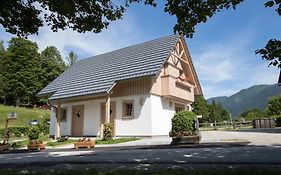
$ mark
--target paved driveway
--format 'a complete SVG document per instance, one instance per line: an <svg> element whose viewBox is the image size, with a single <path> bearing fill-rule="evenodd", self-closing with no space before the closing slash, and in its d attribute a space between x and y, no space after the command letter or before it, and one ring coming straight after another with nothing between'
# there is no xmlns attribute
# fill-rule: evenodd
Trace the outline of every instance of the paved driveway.
<svg viewBox="0 0 281 175"><path fill-rule="evenodd" d="M275 145L281 145L281 128L278 128L274 129L252 129L246 130L226 131L203 131L202 134L202 142L212 142L235 139L242 139L247 140L251 142L251 145L255 145L259 146L264 145L270 146Z"/></svg>

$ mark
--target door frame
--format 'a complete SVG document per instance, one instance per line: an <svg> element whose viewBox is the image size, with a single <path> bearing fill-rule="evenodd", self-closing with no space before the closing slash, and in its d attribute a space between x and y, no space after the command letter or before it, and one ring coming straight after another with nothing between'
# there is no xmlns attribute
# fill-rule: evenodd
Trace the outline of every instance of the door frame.
<svg viewBox="0 0 281 175"><path fill-rule="evenodd" d="M71 136L73 136L74 121L73 123L74 112L75 110L73 109L77 108L81 107L81 108L83 112L82 126L81 131L82 129L81 134L82 137L84 134L84 120L85 116L84 105L82 104L83 105L78 105L72 106L71 110L72 108L71 115Z"/></svg>

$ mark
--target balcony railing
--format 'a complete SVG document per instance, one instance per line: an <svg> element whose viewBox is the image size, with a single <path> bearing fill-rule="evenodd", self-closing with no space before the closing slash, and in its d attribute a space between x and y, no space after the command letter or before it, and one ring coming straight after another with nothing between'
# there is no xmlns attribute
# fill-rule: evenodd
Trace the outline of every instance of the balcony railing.
<svg viewBox="0 0 281 175"><path fill-rule="evenodd" d="M189 83L185 81L182 81L170 75L165 75L161 77L162 83L162 96L166 98L176 98L181 100L190 101L194 101L194 86Z"/></svg>

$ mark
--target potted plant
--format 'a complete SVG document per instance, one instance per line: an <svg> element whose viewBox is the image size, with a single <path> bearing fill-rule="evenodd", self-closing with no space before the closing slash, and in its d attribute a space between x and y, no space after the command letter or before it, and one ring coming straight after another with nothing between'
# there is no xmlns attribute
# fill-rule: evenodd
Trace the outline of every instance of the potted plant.
<svg viewBox="0 0 281 175"><path fill-rule="evenodd" d="M82 138L84 139L79 139L78 141L74 142L74 147L75 149L82 148L91 148L95 146L95 144L96 144L94 139L86 138Z"/></svg>
<svg viewBox="0 0 281 175"><path fill-rule="evenodd" d="M201 135L198 130L196 126L196 120L197 120L196 116L193 112L189 111L180 111L176 113L172 119L172 128L170 132L170 137L172 137L172 144L194 144L194 143L198 144L201 140Z"/></svg>
<svg viewBox="0 0 281 175"><path fill-rule="evenodd" d="M27 146L28 150L38 150L45 149L45 146L42 141L38 140L39 138L39 134L40 132L38 126L31 126L29 129L28 134L29 140L29 144Z"/></svg>

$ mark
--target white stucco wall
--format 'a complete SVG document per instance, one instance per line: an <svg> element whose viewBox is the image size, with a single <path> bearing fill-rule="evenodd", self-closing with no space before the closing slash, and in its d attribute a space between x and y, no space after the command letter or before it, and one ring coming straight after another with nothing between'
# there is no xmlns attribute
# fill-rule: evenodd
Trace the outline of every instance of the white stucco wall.
<svg viewBox="0 0 281 175"><path fill-rule="evenodd" d="M84 120L83 131L83 135L92 136L94 136L99 135L100 119L100 103L104 102L104 100L92 100L90 101L86 101L71 103L64 104L63 103L62 108L67 108L67 119L65 122L61 122L61 135L71 135L72 119L72 108L73 106L84 105ZM54 135L55 131L55 124L56 120L55 113L53 114L52 112L50 131L50 135Z"/></svg>
<svg viewBox="0 0 281 175"><path fill-rule="evenodd" d="M171 119L173 116L175 112L174 103L169 101L169 100L161 98L160 96L155 95L151 95L150 100L151 98L152 112L151 110L152 126L152 136L169 135L169 133L171 129Z"/></svg>
<svg viewBox="0 0 281 175"><path fill-rule="evenodd" d="M151 121L151 106L150 95L144 95L140 96L133 96L119 97L115 99L116 103L116 121L115 119L116 127L116 136L149 136L152 134ZM123 101L125 101L126 100L134 100L134 117L130 119L126 119L122 118L122 109Z"/></svg>
<svg viewBox="0 0 281 175"><path fill-rule="evenodd" d="M175 111L174 103L160 97L161 96L147 94L147 95L132 96L128 96L113 98L111 98L111 102L116 102L115 135L121 137L124 136L153 136L168 135L171 128L171 119L174 115ZM63 104L62 107L67 107L67 122L61 122L61 135L71 135L71 131L72 107L79 105L84 105L84 126L83 135L88 136L99 136L100 124L100 110L101 103L105 103L105 98L100 100L94 100ZM134 117L129 119L122 118L123 112L123 102L129 100L134 100ZM55 127L56 119L54 110L52 110L51 119L50 131L50 135L55 135Z"/></svg>

